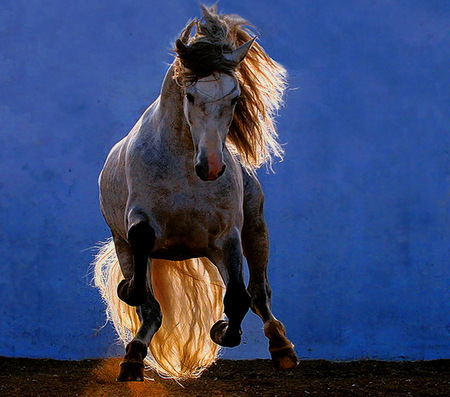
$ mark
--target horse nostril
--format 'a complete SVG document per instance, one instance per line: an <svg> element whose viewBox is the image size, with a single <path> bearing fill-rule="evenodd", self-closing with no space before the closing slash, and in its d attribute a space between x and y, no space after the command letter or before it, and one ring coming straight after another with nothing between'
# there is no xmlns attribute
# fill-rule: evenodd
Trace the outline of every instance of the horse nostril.
<svg viewBox="0 0 450 397"><path fill-rule="evenodd" d="M195 166L195 171L198 177L203 180L206 180L208 175L208 170L204 169L206 168L199 164L198 164L196 165Z"/></svg>
<svg viewBox="0 0 450 397"><path fill-rule="evenodd" d="M224 174L226 167L226 165L224 164L221 169L219 173L218 172L218 177L222 176Z"/></svg>

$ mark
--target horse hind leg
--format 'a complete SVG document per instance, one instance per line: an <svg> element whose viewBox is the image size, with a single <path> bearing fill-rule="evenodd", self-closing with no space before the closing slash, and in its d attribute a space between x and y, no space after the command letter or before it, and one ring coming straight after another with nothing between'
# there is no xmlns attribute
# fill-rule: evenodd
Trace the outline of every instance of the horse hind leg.
<svg viewBox="0 0 450 397"><path fill-rule="evenodd" d="M161 326L162 318L160 306L152 294L150 294L147 302L137 308L137 313L141 323L141 325L135 337L130 341L126 347L126 353L124 358L120 365L120 372L116 380L122 382L127 381L144 381L144 361L143 361L147 354L147 348L150 343L153 336Z"/></svg>

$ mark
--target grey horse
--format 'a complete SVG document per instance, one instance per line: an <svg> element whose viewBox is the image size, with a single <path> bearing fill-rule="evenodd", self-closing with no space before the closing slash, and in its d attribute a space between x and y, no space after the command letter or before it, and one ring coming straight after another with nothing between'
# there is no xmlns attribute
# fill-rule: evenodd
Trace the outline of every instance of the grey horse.
<svg viewBox="0 0 450 397"><path fill-rule="evenodd" d="M160 95L146 111L128 135L112 148L99 178L101 210L112 233L112 238L96 262L97 284L102 290L112 318L123 323L124 311L113 307L123 303L113 297L112 289L127 306L137 308L139 323L137 331L127 343L126 354L122 363L118 381L143 380L144 360L149 345L155 341L154 336L165 322L166 333L178 328L183 316L199 316L195 304L188 309L181 309L179 318L171 321L164 311L169 311L176 305L183 305L183 296L156 297L155 291L159 282L155 280L151 268L159 264L163 272L172 265L184 263L182 278L195 266L214 266L220 276L219 300L227 319L215 319L209 333L204 336L221 346L234 347L241 342L241 323L250 307L262 320L274 366L279 369L293 368L299 363L292 344L286 337L284 326L271 312L271 291L267 276L269 241L263 213L263 193L254 171L273 156L282 156L282 150L276 140L276 132L272 120L274 112L281 102L285 69L269 57L244 27L247 23L238 16L217 14L215 7L203 8L203 19L190 22L175 43L176 58L165 76ZM187 325L165 350L177 350L174 345L181 344L184 357L178 358L169 352L166 360L189 362L189 335L199 331ZM185 377L198 375L212 360L199 363L192 359L193 363L181 370L163 372L166 376ZM202 286L193 299L202 307L201 300L211 300ZM249 270L249 285L245 286L243 272L245 256ZM151 351L155 361L162 360L156 352ZM115 267L116 278L109 276ZM201 350L196 344L191 350ZM190 35L195 26L196 35Z"/></svg>

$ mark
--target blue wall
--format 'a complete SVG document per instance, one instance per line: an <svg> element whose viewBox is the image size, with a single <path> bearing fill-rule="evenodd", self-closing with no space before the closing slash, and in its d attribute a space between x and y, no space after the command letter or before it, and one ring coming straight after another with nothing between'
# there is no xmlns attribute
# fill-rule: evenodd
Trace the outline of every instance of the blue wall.
<svg viewBox="0 0 450 397"><path fill-rule="evenodd" d="M266 213L272 237L271 276L275 299L274 310L285 323L301 358L351 359L362 358L399 359L426 359L449 357L450 349L450 74L450 4L447 0L309 1L222 1L219 6L224 12L239 13L259 27L261 41L270 54L286 66L291 75L286 107L280 112L279 131L287 153L285 161L276 165L276 175L260 174L267 196ZM0 10L0 198L1 227L0 328L0 355L75 359L120 353L110 326L100 329L105 320L99 295L89 285L88 267L96 242L109 236L98 207L96 179L109 148L126 133L157 94L170 58L168 47L188 19L199 15L197 1L108 1L104 0L76 1L3 0ZM225 353L228 358L268 357L260 320L250 313L245 324L244 345Z"/></svg>

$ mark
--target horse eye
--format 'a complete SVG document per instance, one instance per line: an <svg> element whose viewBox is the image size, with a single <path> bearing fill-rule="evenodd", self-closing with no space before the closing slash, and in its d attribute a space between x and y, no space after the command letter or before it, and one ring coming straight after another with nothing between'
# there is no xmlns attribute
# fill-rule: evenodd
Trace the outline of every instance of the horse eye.
<svg viewBox="0 0 450 397"><path fill-rule="evenodd" d="M239 96L235 96L237 97L232 98L231 103L233 105L235 105L237 102L239 98Z"/></svg>
<svg viewBox="0 0 450 397"><path fill-rule="evenodd" d="M188 93L186 95L187 100L192 104L194 104L194 96L192 94Z"/></svg>

